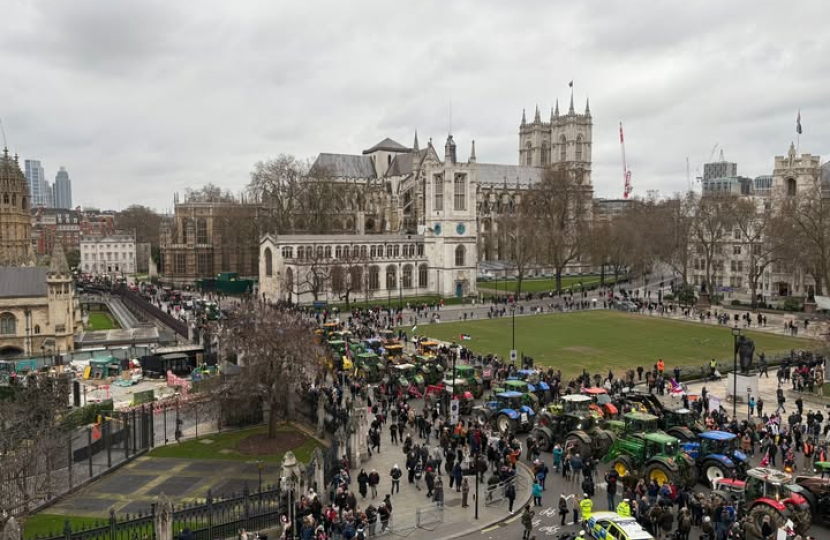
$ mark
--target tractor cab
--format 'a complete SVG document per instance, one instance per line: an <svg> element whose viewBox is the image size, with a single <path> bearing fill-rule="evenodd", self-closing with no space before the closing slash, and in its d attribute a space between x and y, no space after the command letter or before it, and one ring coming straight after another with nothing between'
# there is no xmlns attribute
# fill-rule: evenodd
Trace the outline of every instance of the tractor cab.
<svg viewBox="0 0 830 540"><path fill-rule="evenodd" d="M660 431L659 421L658 417L651 414L635 412L624 414L624 431L629 434L640 433L654 433Z"/></svg>
<svg viewBox="0 0 830 540"><path fill-rule="evenodd" d="M386 356L388 362L393 363L398 363L402 359L403 353L403 345L395 343L384 346Z"/></svg>
<svg viewBox="0 0 830 540"><path fill-rule="evenodd" d="M377 354L370 352L358 354L355 361L358 375L362 375L370 383L375 383L380 382L382 375L383 365L380 358Z"/></svg>
<svg viewBox="0 0 830 540"><path fill-rule="evenodd" d="M379 337L382 342L389 345L398 343L397 334L392 330L387 329L379 331Z"/></svg>
<svg viewBox="0 0 830 540"><path fill-rule="evenodd" d="M437 356L439 344L438 342L429 340L430 341L423 341L419 343L420 354L424 355L428 355Z"/></svg>
<svg viewBox="0 0 830 540"><path fill-rule="evenodd" d="M417 373L417 369L415 365L406 363L393 366L392 373L399 386L404 389L408 389L410 385L414 385L419 388L424 387L424 380L422 376Z"/></svg>
<svg viewBox="0 0 830 540"><path fill-rule="evenodd" d="M514 378L524 381L528 384L531 392L535 394L542 400L546 401L550 399L550 385L542 379L540 374L538 371L530 369L517 370Z"/></svg>
<svg viewBox="0 0 830 540"><path fill-rule="evenodd" d="M455 378L457 379L444 379L442 383L444 390L450 399L454 398L459 400L459 412L462 414L470 414L474 405L474 397L472 393L469 389L469 382L463 379Z"/></svg>
<svg viewBox="0 0 830 540"><path fill-rule="evenodd" d="M438 383L444 378L444 367L433 357L417 356L413 358L415 363L427 384L433 385Z"/></svg>
<svg viewBox="0 0 830 540"><path fill-rule="evenodd" d="M522 394L523 398L522 397L523 404L538 410L539 398L532 391L533 387L523 380L515 379L508 379L503 383L503 387L496 389L496 392L514 392Z"/></svg>
<svg viewBox="0 0 830 540"><path fill-rule="evenodd" d="M732 477L733 473L741 479L745 476L748 463L748 456L739 449L739 439L734 433L712 430L699 434L697 442L683 444L684 451L697 462L699 466L705 474L709 483L713 484L714 480L726 477Z"/></svg>
<svg viewBox="0 0 830 540"><path fill-rule="evenodd" d="M478 377L478 375L474 367L469 365L455 365L455 377L461 379L468 381L470 390L476 398L480 398L483 394L484 388L482 379Z"/></svg>
<svg viewBox="0 0 830 540"><path fill-rule="evenodd" d="M679 451L679 441L673 437L668 436L664 434L654 433L646 433L644 437L645 443L645 459L650 459L655 456L662 455L675 456Z"/></svg>
<svg viewBox="0 0 830 540"><path fill-rule="evenodd" d="M574 413L584 415L591 415L593 414L590 407L592 400L589 396L577 394L570 394L561 397L564 413Z"/></svg>
<svg viewBox="0 0 830 540"><path fill-rule="evenodd" d="M613 402L610 396L605 388L597 387L590 387L582 390L583 394L588 396L592 399L593 403L592 409L597 411L602 417L615 417L619 414L619 410Z"/></svg>
<svg viewBox="0 0 830 540"><path fill-rule="evenodd" d="M497 406L498 409L509 409L520 410L523 406L523 394L513 391L507 391L496 394L494 402L490 402Z"/></svg>

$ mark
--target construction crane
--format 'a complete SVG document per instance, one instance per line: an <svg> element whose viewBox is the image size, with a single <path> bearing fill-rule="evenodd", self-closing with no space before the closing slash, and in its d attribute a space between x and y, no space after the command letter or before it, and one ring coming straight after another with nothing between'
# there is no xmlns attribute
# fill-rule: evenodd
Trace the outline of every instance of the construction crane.
<svg viewBox="0 0 830 540"><path fill-rule="evenodd" d="M625 151L624 136L622 123L620 121L620 136L621 150L624 184L623 198L628 200L630 193L634 190L631 181L631 171L627 167Z"/></svg>
<svg viewBox="0 0 830 540"><path fill-rule="evenodd" d="M708 159L707 163L712 162L715 156L715 154L719 146L719 142L716 142L711 151L710 154L709 161Z"/></svg>

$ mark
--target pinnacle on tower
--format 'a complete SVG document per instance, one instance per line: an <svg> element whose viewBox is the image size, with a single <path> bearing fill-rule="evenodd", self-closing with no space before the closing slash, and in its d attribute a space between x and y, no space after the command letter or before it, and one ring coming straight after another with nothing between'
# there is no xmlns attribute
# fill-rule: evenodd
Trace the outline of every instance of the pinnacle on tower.
<svg viewBox="0 0 830 540"><path fill-rule="evenodd" d="M590 116L591 113L590 112L589 100L590 99L586 98L586 102L585 115Z"/></svg>
<svg viewBox="0 0 830 540"><path fill-rule="evenodd" d="M573 95L572 93L570 99L569 114L571 115L575 114L575 111L573 101Z"/></svg>
<svg viewBox="0 0 830 540"><path fill-rule="evenodd" d="M554 119L554 110L552 106L551 111L550 118L550 122L553 123Z"/></svg>
<svg viewBox="0 0 830 540"><path fill-rule="evenodd" d="M418 139L417 130L415 130L414 141L413 146L413 150L414 152L418 152L420 150L419 147L419 143Z"/></svg>
<svg viewBox="0 0 830 540"><path fill-rule="evenodd" d="M471 145L471 150L470 155L468 161L469 163L473 163L476 162L475 142L476 141L472 140Z"/></svg>
<svg viewBox="0 0 830 540"><path fill-rule="evenodd" d="M556 99L555 107L555 111L554 114L557 118L559 116L559 112L558 99Z"/></svg>
<svg viewBox="0 0 830 540"><path fill-rule="evenodd" d="M537 103L535 111L534 123L538 124L541 123L540 113L539 108Z"/></svg>
<svg viewBox="0 0 830 540"><path fill-rule="evenodd" d="M522 126L526 125L526 120L525 109L523 109L521 124Z"/></svg>
<svg viewBox="0 0 830 540"><path fill-rule="evenodd" d="M50 268L49 273L55 275L69 275L69 266L61 243L56 241L50 261Z"/></svg>

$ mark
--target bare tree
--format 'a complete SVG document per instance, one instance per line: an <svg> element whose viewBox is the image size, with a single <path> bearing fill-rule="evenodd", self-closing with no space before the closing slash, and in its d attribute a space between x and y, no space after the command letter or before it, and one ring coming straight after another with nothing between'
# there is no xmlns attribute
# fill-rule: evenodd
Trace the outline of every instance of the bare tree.
<svg viewBox="0 0 830 540"><path fill-rule="evenodd" d="M256 302L250 302L245 309L223 322L222 337L227 347L236 352L241 371L239 375L227 379L216 391L221 399L238 399L239 395L254 396L270 407L268 437L277 438L280 424L287 420L296 418L296 406L304 385L313 380L321 367L318 359L325 356L325 350L316 342L312 327L293 313L280 311Z"/></svg>
<svg viewBox="0 0 830 540"><path fill-rule="evenodd" d="M680 275L683 284L689 283L688 272L693 255L693 227L697 200L694 192L689 192L683 195L677 195L654 205L650 209L653 213L646 219L644 224L647 228L645 233L653 244L653 248L658 259L671 267L674 272Z"/></svg>
<svg viewBox="0 0 830 540"><path fill-rule="evenodd" d="M336 267L338 272L342 272L342 266L333 263L331 259L331 253L325 251L325 247L321 245L314 246L298 247L298 262L294 269L290 278L286 277L282 282L282 291L298 298L305 293L311 293L314 301L318 301L321 295L330 287L332 274Z"/></svg>
<svg viewBox="0 0 830 540"><path fill-rule="evenodd" d="M732 234L734 219L733 213L738 198L731 195L713 195L700 198L697 203L691 229L697 255L703 257L705 282L713 287L715 272L722 269L721 265L723 264L722 251L725 239Z"/></svg>
<svg viewBox="0 0 830 540"><path fill-rule="evenodd" d="M366 280L365 272L368 259L365 255L365 246L356 246L344 245L342 251L337 258L337 263L330 268L328 277L331 285L332 294L346 303L347 307L350 305L351 295L363 291ZM362 252L359 248L364 247Z"/></svg>
<svg viewBox="0 0 830 540"><path fill-rule="evenodd" d="M553 266L555 273L557 290L561 290L561 282L564 269L580 255L580 248L587 235L591 200L589 188L578 183L572 172L556 168L550 168L545 170L542 180L528 195L528 200L523 203L529 205L536 220L539 242L539 251ZM532 234L529 230L524 234Z"/></svg>
<svg viewBox="0 0 830 540"><path fill-rule="evenodd" d="M760 281L767 268L777 261L782 252L781 247L777 243L780 238L776 232L779 221L769 206L751 199L741 199L735 203L733 216L735 230L741 235L739 240L747 266L746 271L751 293L751 305L754 310L757 306L757 293Z"/></svg>
<svg viewBox="0 0 830 540"><path fill-rule="evenodd" d="M122 211L117 213L115 217L115 221L118 228L122 230L135 231L137 243L149 243L156 249L159 244L159 231L162 220L162 216L150 208L140 205L132 205Z"/></svg>
<svg viewBox="0 0 830 540"><path fill-rule="evenodd" d="M536 226L535 205L530 204L530 200L524 204L520 204L498 218L498 233L508 240L509 252L509 259L513 264L517 279L515 293L517 297L521 294L522 284L530 269L537 261L538 249L536 237L532 232Z"/></svg>
<svg viewBox="0 0 830 540"><path fill-rule="evenodd" d="M826 286L830 285L830 192L819 183L801 187L795 194L781 197L775 201L779 218L777 222L776 233L780 240L778 245L788 247L786 254L788 259L807 271L813 278L816 284L815 293L821 295Z"/></svg>
<svg viewBox="0 0 830 540"><path fill-rule="evenodd" d="M303 178L307 175L310 168L310 163L296 159L293 155L280 154L277 158L263 162L257 162L251 174L251 181L248 186L248 191L255 200L262 203L265 211L263 215L262 224L263 233L285 233L293 230L292 218L298 210Z"/></svg>

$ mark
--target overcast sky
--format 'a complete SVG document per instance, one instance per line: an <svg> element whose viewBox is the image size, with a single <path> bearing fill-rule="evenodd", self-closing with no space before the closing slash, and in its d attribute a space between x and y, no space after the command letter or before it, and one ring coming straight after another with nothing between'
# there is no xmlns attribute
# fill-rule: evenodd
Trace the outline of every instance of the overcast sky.
<svg viewBox="0 0 830 540"><path fill-rule="evenodd" d="M10 147L26 159L40 159L50 180L63 164L72 178L74 203L119 209L138 202L162 210L172 207L172 193L211 182L236 191L247 183L253 163L284 153L310 158L320 152L357 153L388 136L410 146L415 128L423 145L431 137L443 146L452 108L452 130L464 159L474 138L479 162L517 163L518 127L523 107L531 118L537 102L546 118L556 98L567 109L568 81L573 80L576 108L582 111L589 96L594 122L593 177L597 196L620 197L623 183L617 123L623 121L635 195L655 188L666 194L686 188L686 157L690 158L692 178L718 142L728 160L738 162L739 175L770 174L775 154L784 154L795 137L795 120L800 107L802 119L801 151L824 155L830 151L830 5L825 1L591 1L581 2L478 0L354 1L73 0L2 0L3 29L0 33L0 111Z"/></svg>

